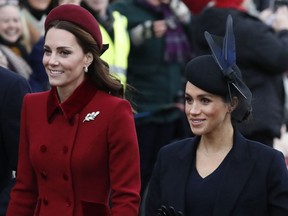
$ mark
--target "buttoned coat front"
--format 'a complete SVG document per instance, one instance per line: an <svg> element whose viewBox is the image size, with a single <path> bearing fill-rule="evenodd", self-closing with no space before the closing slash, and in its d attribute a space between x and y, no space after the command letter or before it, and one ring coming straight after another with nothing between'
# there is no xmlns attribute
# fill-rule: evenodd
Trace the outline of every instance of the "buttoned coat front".
<svg viewBox="0 0 288 216"><path fill-rule="evenodd" d="M288 216L288 174L283 155L276 150L259 143L244 138L240 133L236 132L234 138L234 143L229 163L225 166L217 192L212 216ZM145 216L151 216L156 215L157 210L161 205L172 206L178 211L182 211L184 216L192 216L185 213L189 201L185 199L187 182L190 172L189 173L199 140L199 136L194 137L163 147L160 151L153 175L149 186L149 190L146 202L146 212Z"/></svg>
<svg viewBox="0 0 288 216"><path fill-rule="evenodd" d="M47 92L30 94L25 97L22 113L19 159L17 181L12 191L7 216L59 216L87 216L92 215L103 216L107 215L120 216L137 216L140 199L139 195L140 187L139 155L134 123L131 108L127 101L110 95L96 89L90 84L86 82L62 104L55 103L57 96L55 88Z"/></svg>

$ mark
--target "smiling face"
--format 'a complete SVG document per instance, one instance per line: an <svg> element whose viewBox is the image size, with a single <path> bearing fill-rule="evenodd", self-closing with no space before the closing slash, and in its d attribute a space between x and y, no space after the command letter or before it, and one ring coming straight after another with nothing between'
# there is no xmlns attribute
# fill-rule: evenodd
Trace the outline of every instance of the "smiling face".
<svg viewBox="0 0 288 216"><path fill-rule="evenodd" d="M185 95L185 109L186 115L190 125L191 131L192 129L193 134L198 135L203 135L207 134L212 133L219 130L227 124L231 124L230 105L224 102L223 98L217 95L212 94L202 90L191 83L187 82L186 86Z"/></svg>
<svg viewBox="0 0 288 216"><path fill-rule="evenodd" d="M1 7L0 8L0 36L5 40L11 43L14 43L21 37L22 33L22 26L20 14L19 10L17 6L10 5L6 5Z"/></svg>
<svg viewBox="0 0 288 216"><path fill-rule="evenodd" d="M65 30L52 28L47 31L45 40L43 61L49 80L50 86L57 86L58 89L69 89L70 93L74 91L83 81L85 76L84 71L84 66L89 66L92 61L91 53L84 54L82 49L78 43L75 36L71 33Z"/></svg>

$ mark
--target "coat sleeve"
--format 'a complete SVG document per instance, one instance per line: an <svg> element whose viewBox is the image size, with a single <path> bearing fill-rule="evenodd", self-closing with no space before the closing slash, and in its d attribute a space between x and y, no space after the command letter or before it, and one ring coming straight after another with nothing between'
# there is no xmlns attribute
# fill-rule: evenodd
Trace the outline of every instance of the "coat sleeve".
<svg viewBox="0 0 288 216"><path fill-rule="evenodd" d="M3 110L3 120L1 123L1 129L3 132L1 134L5 147L11 169L16 170L17 166L18 151L19 139L20 117L23 99L25 95L31 91L29 86L25 79L21 77L18 77L11 83L5 91L7 92L6 97L4 97L3 106L1 109Z"/></svg>
<svg viewBox="0 0 288 216"><path fill-rule="evenodd" d="M274 159L271 164L268 175L267 176L269 179L269 184L268 182L269 188L268 187L269 194L269 198L268 202L269 202L268 206L269 212L271 216L284 216L288 215L288 172L285 163L284 157L282 153L278 152L277 151L277 155L275 155Z"/></svg>
<svg viewBox="0 0 288 216"><path fill-rule="evenodd" d="M125 215L133 216L137 216L139 208L140 202L140 159L137 138L132 110L129 103L123 100L114 107L113 114L110 119L108 136L109 144L109 164L111 188L112 189L111 198L112 205L111 214L113 216L121 216Z"/></svg>
<svg viewBox="0 0 288 216"><path fill-rule="evenodd" d="M7 211L6 216L14 216L18 215L25 216L29 216L33 215L33 214L37 200L37 184L36 177L33 170L30 160L29 145L27 130L28 130L29 126L28 122L29 116L27 116L27 99L29 95L26 95L24 98L22 111L21 114L20 139L18 158L18 163L17 172L16 183L11 192L10 196L10 200Z"/></svg>

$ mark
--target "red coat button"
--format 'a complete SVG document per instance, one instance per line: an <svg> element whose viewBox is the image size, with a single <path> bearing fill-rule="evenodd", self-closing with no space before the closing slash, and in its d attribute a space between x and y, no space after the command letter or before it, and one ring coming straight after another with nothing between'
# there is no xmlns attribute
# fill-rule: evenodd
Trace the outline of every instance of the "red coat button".
<svg viewBox="0 0 288 216"><path fill-rule="evenodd" d="M63 146L63 152L65 155L68 151L68 147L67 146Z"/></svg>
<svg viewBox="0 0 288 216"><path fill-rule="evenodd" d="M70 202L72 201L67 200L66 202L66 206L69 207L70 207L72 203Z"/></svg>
<svg viewBox="0 0 288 216"><path fill-rule="evenodd" d="M47 173L44 171L43 170L40 174L43 179L47 179Z"/></svg>
<svg viewBox="0 0 288 216"><path fill-rule="evenodd" d="M45 152L47 151L47 147L45 145L41 145L40 147L40 151L44 153Z"/></svg>
<svg viewBox="0 0 288 216"><path fill-rule="evenodd" d="M63 179L66 181L70 180L69 179L68 175L64 174L63 175Z"/></svg>
<svg viewBox="0 0 288 216"><path fill-rule="evenodd" d="M43 203L44 205L48 205L48 200L46 196L44 199L43 197Z"/></svg>

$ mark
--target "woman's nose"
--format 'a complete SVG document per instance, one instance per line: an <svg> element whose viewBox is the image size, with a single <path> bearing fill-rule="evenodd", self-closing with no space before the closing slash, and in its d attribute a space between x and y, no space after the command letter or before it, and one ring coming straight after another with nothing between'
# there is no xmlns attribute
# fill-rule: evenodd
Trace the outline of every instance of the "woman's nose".
<svg viewBox="0 0 288 216"><path fill-rule="evenodd" d="M49 64L54 65L58 65L59 63L59 62L56 56L52 54L49 59L48 62Z"/></svg>
<svg viewBox="0 0 288 216"><path fill-rule="evenodd" d="M189 113L193 115L198 114L199 114L200 110L199 105L195 102L192 104L191 104L190 108Z"/></svg>

